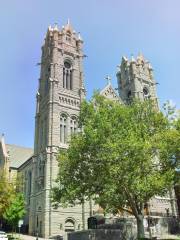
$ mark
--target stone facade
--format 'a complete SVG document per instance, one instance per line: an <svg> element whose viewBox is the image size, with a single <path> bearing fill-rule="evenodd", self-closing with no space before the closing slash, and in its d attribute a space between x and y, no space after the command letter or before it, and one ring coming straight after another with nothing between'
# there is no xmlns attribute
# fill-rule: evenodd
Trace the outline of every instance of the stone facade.
<svg viewBox="0 0 180 240"><path fill-rule="evenodd" d="M33 149L19 146L10 144L6 144L5 141L4 135L3 134L0 140L0 170L4 170L8 179L9 182L11 183L16 181L18 170L19 167L31 157L33 153Z"/></svg>
<svg viewBox="0 0 180 240"><path fill-rule="evenodd" d="M82 51L83 42L79 34L76 33L68 21L67 25L60 30L57 26L48 28L44 43L42 47L41 70L39 82L39 88L37 94L37 104L35 124L35 136L34 153L32 171L32 191L30 199L29 233L34 234L38 233L40 236L47 237L59 234L64 234L64 231L82 229L82 206L78 206L71 208L64 209L62 208L54 209L51 204L50 197L50 193L58 172L58 164L56 157L59 148L67 148L68 140L71 134L77 131L77 119L80 108L80 104L85 95L83 79L83 49ZM85 203L85 220L89 215L89 204Z"/></svg>
<svg viewBox="0 0 180 240"><path fill-rule="evenodd" d="M122 100L125 104L129 102L131 98L138 98L142 100L149 98L153 99L155 102L157 107L158 107L158 103L156 91L156 84L157 84L153 76L153 70L151 64L144 58L142 54L139 54L136 59L132 56L130 61L127 57L122 57L122 60L120 66L119 64L119 69L117 72L118 88L119 94Z"/></svg>
<svg viewBox="0 0 180 240"><path fill-rule="evenodd" d="M61 235L65 236L67 231L82 230L83 222L82 212L85 211L85 223L90 214L91 204L87 202L83 205L76 205L75 207L63 208L54 208L50 200L51 190L57 175L58 169L57 154L60 149L68 148L68 140L71 134L77 131L77 119L80 109L80 105L85 96L83 69L83 42L80 35L75 32L69 22L61 30L57 26L49 27L42 47L42 56L39 64L41 68L39 81L39 85L36 97L35 136L34 145L34 153L28 155L25 160L23 153L21 163L15 169L19 171L24 177L24 186L23 190L25 195L27 212L24 221L30 235L38 235L46 238L50 236ZM139 55L136 60L132 57L130 61L124 56L117 74L119 97L109 81L105 88L99 93L108 98L126 104L132 97L136 97L142 99L153 98L158 108L156 89L156 83L153 77L153 71L149 62L145 60L143 56ZM151 205L151 210L157 213L160 212L167 214L166 209L169 209L169 214L175 214L175 205L171 196L167 199L153 199ZM7 170L11 166L3 138L0 145L0 167L7 165ZM97 206L93 206L93 211L98 213ZM158 200L160 205L157 204Z"/></svg>

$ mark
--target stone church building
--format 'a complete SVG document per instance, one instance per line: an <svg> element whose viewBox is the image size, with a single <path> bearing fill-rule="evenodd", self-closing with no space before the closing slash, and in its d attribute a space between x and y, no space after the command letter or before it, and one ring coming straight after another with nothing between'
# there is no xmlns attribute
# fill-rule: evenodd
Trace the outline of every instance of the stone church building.
<svg viewBox="0 0 180 240"><path fill-rule="evenodd" d="M3 135L0 144L0 167L7 169L10 179L16 176L17 172L21 172L23 176L24 180L23 190L26 201L26 215L24 219L24 225L27 229L29 234L42 236L47 238L56 235L64 235L66 232L83 229L82 213L82 209L85 208L85 222L90 215L90 204L86 202L84 206L78 205L74 207L64 208L53 208L50 198L50 192L58 171L58 165L56 159L59 148L67 148L67 140L69 136L77 131L78 126L77 121L81 103L85 96L83 64L83 41L80 35L76 33L69 22L59 30L58 26L48 28L47 33L42 48L42 55L40 64L41 68L38 88L36 98L35 132L34 149L30 149L13 145L6 144ZM129 61L126 57L122 57L122 61L117 72L117 81L119 94L114 90L110 82L102 89L101 94L108 98L114 99L126 104L130 97L136 97L141 99L150 98L154 99L158 105L156 90L156 82L153 76L153 70L150 63L140 54L136 59L133 56ZM176 215L176 211L175 198L173 196L164 198L156 197L150 202L150 214L158 216L164 216L168 214ZM97 214L99 210L97 206L93 206L93 212Z"/></svg>

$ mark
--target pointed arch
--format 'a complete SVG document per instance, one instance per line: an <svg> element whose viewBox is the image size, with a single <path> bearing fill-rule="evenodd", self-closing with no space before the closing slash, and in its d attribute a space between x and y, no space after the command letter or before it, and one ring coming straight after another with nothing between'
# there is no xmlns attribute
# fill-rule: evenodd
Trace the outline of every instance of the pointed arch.
<svg viewBox="0 0 180 240"><path fill-rule="evenodd" d="M63 88L70 90L74 89L73 88L73 64L71 60L67 58L64 59L63 74Z"/></svg>
<svg viewBox="0 0 180 240"><path fill-rule="evenodd" d="M77 132L78 127L77 116L75 115L71 115L70 120L70 133L73 134Z"/></svg>
<svg viewBox="0 0 180 240"><path fill-rule="evenodd" d="M68 120L67 114L63 113L61 113L60 118L60 142L65 144L67 140L67 118Z"/></svg>

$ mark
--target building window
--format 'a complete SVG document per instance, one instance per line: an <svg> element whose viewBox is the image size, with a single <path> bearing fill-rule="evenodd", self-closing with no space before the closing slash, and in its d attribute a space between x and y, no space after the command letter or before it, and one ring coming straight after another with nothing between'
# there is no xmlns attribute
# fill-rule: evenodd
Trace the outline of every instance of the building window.
<svg viewBox="0 0 180 240"><path fill-rule="evenodd" d="M72 33L68 32L66 34L66 41L70 43L71 41L71 34Z"/></svg>
<svg viewBox="0 0 180 240"><path fill-rule="evenodd" d="M143 95L144 99L146 99L150 98L149 91L145 86L143 89Z"/></svg>
<svg viewBox="0 0 180 240"><path fill-rule="evenodd" d="M132 100L132 93L130 89L127 93L127 104L131 104Z"/></svg>
<svg viewBox="0 0 180 240"><path fill-rule="evenodd" d="M73 89L73 76L72 65L69 61L65 61L64 63L63 72L63 88L71 90Z"/></svg>
<svg viewBox="0 0 180 240"><path fill-rule="evenodd" d="M60 142L62 143L66 143L67 139L67 116L64 114L63 113L60 117Z"/></svg>
<svg viewBox="0 0 180 240"><path fill-rule="evenodd" d="M131 91L129 90L127 95L128 99L130 99L132 94L131 95Z"/></svg>
<svg viewBox="0 0 180 240"><path fill-rule="evenodd" d="M70 133L73 134L77 132L77 119L74 115L72 118L71 116L70 123Z"/></svg>
<svg viewBox="0 0 180 240"><path fill-rule="evenodd" d="M30 204L31 189L32 181L32 173L30 170L28 173L28 177L27 181L29 181L27 183L28 187L27 192L27 203Z"/></svg>

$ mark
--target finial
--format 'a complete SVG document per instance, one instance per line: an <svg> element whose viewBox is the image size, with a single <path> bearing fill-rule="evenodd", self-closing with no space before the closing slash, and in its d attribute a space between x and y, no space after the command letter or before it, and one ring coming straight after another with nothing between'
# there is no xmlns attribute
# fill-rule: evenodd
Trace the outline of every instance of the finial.
<svg viewBox="0 0 180 240"><path fill-rule="evenodd" d="M142 60L140 61L144 61L144 57L141 51L138 53L137 59Z"/></svg>
<svg viewBox="0 0 180 240"><path fill-rule="evenodd" d="M123 56L122 59L123 60L127 62L128 60L129 59L125 56Z"/></svg>
<svg viewBox="0 0 180 240"><path fill-rule="evenodd" d="M58 31L58 25L56 21L54 24L55 25L54 28L55 31Z"/></svg>
<svg viewBox="0 0 180 240"><path fill-rule="evenodd" d="M78 40L81 40L82 42L82 38L79 31L78 34Z"/></svg>
<svg viewBox="0 0 180 240"><path fill-rule="evenodd" d="M70 31L72 34L73 30L73 29L70 23L70 22L69 18L66 25L65 24L65 29L66 31Z"/></svg>
<svg viewBox="0 0 180 240"><path fill-rule="evenodd" d="M107 81L107 85L111 84L111 78L108 74L105 78Z"/></svg>
<svg viewBox="0 0 180 240"><path fill-rule="evenodd" d="M117 66L117 72L120 72L121 68L121 65L117 65L116 68Z"/></svg>
<svg viewBox="0 0 180 240"><path fill-rule="evenodd" d="M131 62L135 62L135 59L133 54L131 54Z"/></svg>
<svg viewBox="0 0 180 240"><path fill-rule="evenodd" d="M52 31L52 29L51 25L49 25L48 30L51 31Z"/></svg>
<svg viewBox="0 0 180 240"><path fill-rule="evenodd" d="M148 68L149 66L149 70L153 70L152 66L149 62L149 64Z"/></svg>

